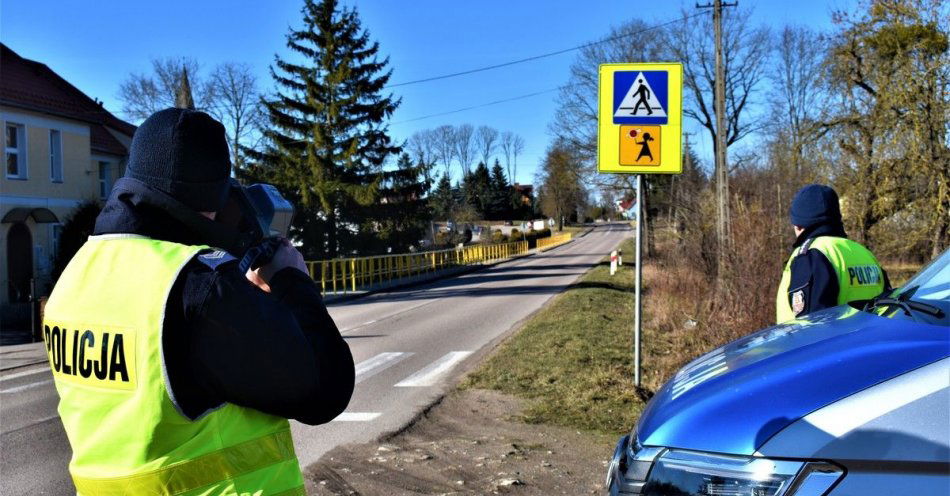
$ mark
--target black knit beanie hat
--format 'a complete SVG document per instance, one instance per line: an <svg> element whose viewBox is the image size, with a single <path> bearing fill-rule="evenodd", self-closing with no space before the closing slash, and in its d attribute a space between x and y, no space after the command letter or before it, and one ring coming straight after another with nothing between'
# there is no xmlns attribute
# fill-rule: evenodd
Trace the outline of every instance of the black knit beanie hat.
<svg viewBox="0 0 950 496"><path fill-rule="evenodd" d="M796 193L790 208L790 220L793 225L803 228L807 228L819 224L841 225L842 221L838 194L830 187L816 184L812 184L802 188Z"/></svg>
<svg viewBox="0 0 950 496"><path fill-rule="evenodd" d="M147 118L135 132L131 144L126 176L142 182L167 194L195 210L205 212L216 212L224 206L228 194L231 165L224 126L205 113L189 109L170 108L156 112Z"/></svg>

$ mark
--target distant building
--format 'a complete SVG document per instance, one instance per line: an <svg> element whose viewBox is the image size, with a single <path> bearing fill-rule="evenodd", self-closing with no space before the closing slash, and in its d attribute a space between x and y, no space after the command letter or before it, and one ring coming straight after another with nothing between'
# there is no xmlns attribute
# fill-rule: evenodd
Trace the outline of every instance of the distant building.
<svg viewBox="0 0 950 496"><path fill-rule="evenodd" d="M522 205L530 207L534 203L533 189L533 185L524 185L516 183L513 185L513 189L521 196Z"/></svg>
<svg viewBox="0 0 950 496"><path fill-rule="evenodd" d="M616 204L618 212L622 218L626 219L631 220L636 218L636 209L634 208L636 205L636 200L632 198L625 200L617 200Z"/></svg>
<svg viewBox="0 0 950 496"><path fill-rule="evenodd" d="M0 180L0 260L0 305L23 303L28 299L30 279L35 278L40 292L47 290L62 223L80 203L86 200L100 201L106 198L115 179L123 175L134 126L115 117L104 108L42 63L21 57L6 45L0 44L0 116L4 130L5 152L5 170Z"/></svg>

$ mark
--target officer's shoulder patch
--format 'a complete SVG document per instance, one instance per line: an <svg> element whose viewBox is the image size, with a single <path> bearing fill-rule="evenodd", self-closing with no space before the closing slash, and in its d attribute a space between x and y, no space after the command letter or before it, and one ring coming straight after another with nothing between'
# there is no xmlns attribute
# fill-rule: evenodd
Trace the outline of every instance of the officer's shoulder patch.
<svg viewBox="0 0 950 496"><path fill-rule="evenodd" d="M803 243L800 248L799 255L803 255L810 249L811 245L815 239L816 238L807 238Z"/></svg>
<svg viewBox="0 0 950 496"><path fill-rule="evenodd" d="M199 262L209 267L213 270L217 270L221 266L230 262L238 260L236 258L225 251L221 250L215 250L211 251L207 251L198 254L196 258Z"/></svg>
<svg viewBox="0 0 950 496"><path fill-rule="evenodd" d="M791 293L791 305L793 313L797 316L804 310L805 306L804 290L799 290Z"/></svg>

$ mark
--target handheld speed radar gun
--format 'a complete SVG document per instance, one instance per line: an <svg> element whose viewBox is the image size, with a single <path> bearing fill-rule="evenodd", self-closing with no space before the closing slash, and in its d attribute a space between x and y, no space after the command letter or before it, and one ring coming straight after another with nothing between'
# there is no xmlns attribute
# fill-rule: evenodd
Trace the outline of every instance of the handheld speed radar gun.
<svg viewBox="0 0 950 496"><path fill-rule="evenodd" d="M244 187L234 181L228 203L223 211L219 213L221 221L235 225L246 236L249 247L243 257L239 267L242 272L257 268L268 263L283 240L287 237L294 213L294 208L273 185L261 183Z"/></svg>

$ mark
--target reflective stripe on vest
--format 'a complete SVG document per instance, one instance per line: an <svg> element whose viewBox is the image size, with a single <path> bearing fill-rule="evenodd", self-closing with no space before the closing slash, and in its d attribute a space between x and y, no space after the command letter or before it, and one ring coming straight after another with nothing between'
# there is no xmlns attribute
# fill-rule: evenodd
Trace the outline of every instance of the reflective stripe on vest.
<svg viewBox="0 0 950 496"><path fill-rule="evenodd" d="M162 349L162 325L167 297L182 268L204 247L183 245L135 236L92 236L70 262L57 283L45 308L44 337L60 401L58 409L73 451L69 469L80 495L154 494L183 496L236 494L273 495L305 494L287 420L228 403L196 420L188 420L177 410L167 388Z"/></svg>
<svg viewBox="0 0 950 496"><path fill-rule="evenodd" d="M870 299L880 294L884 289L883 271L874 255L866 248L860 244L845 238L829 236L821 236L805 241L804 250L817 249L824 255L836 272L839 288L837 304L839 305L854 301ZM793 319L797 316L789 303L789 292L799 288L790 288L792 262L803 250L796 247L785 265L776 297L776 322L781 323Z"/></svg>

